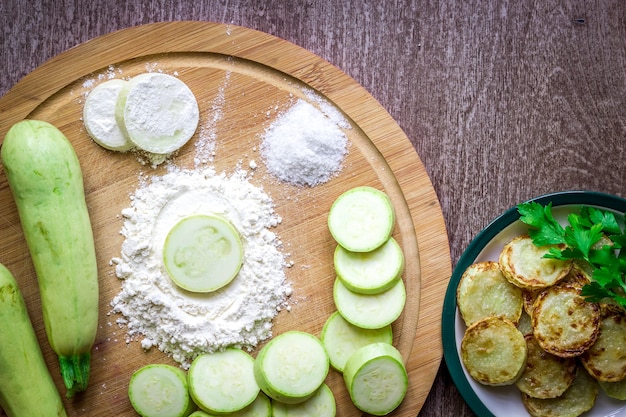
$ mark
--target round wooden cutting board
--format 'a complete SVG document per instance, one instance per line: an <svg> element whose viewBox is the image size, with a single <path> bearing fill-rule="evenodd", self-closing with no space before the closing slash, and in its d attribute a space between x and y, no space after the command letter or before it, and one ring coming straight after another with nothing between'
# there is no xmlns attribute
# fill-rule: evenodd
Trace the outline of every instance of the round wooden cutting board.
<svg viewBox="0 0 626 417"><path fill-rule="evenodd" d="M145 353L138 340L126 341L126 329L115 322L121 317L111 313L111 300L120 292L121 284L110 261L121 254L121 211L130 205L130 195L137 189L141 178L166 173L165 163L156 168L141 164L136 153L115 153L101 148L88 138L81 120L84 98L95 85L109 78L127 78L146 71L160 71L177 76L191 88L199 102L201 118L197 134L169 163L188 169L194 166L195 143L208 133L215 136L215 152L210 163L219 172L230 173L255 161L258 165L249 181L269 193L283 222L274 229L294 265L285 271L292 286L291 309L281 311L274 321L274 335L287 330L304 330L318 336L327 317L335 310L332 295L334 242L326 226L328 208L337 196L353 186L370 185L385 191L391 198L398 216L394 236L402 246L406 258L405 281L408 301L401 317L393 324L394 342L406 361L410 379L408 396L392 416L416 416L424 403L439 367L442 354L440 331L442 304L451 269L448 241L440 206L426 171L407 137L380 104L349 76L308 51L270 35L237 26L202 22L167 22L135 27L97 38L58 55L22 79L0 102L0 139L13 124L25 118L46 120L60 129L72 143L81 163L100 267L100 324L92 356L90 387L80 396L64 400L69 416L136 416L126 395L131 372L148 363L176 363L155 348ZM297 187L277 180L267 172L258 150L263 132L294 100L303 99L319 107L319 97L337 107L351 126L343 130L350 142L349 150L340 175L317 187ZM56 356L47 343L41 314L38 287L17 214L4 172L0 170L0 261L11 270L19 282L47 362L60 391L64 394ZM339 373L331 370L327 380L336 397L338 417L362 416L352 404Z"/></svg>

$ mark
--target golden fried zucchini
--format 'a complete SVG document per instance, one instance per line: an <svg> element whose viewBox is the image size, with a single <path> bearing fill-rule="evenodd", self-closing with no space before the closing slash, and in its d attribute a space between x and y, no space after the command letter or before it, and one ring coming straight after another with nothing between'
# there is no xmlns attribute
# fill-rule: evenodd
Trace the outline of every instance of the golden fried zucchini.
<svg viewBox="0 0 626 417"><path fill-rule="evenodd" d="M509 281L515 285L525 289L532 290L542 289L553 285L565 277L571 269L572 262L569 260L564 261L560 260L544 258L543 256L548 252L550 247L556 247L560 249L565 249L565 245L550 245L538 247L534 244L529 236L525 234L514 238L503 247L499 257L499 261L500 267L504 275Z"/></svg>
<svg viewBox="0 0 626 417"><path fill-rule="evenodd" d="M467 329L461 343L461 359L471 377L481 384L488 385L509 385L514 383L519 377L525 368L527 351L525 338L510 320L496 316L484 318L475 323Z"/></svg>
<svg viewBox="0 0 626 417"><path fill-rule="evenodd" d="M571 268L569 272L566 276L562 281L576 286L581 288L585 285L589 284L590 280L588 273L584 271L580 265L576 263L573 263Z"/></svg>
<svg viewBox="0 0 626 417"><path fill-rule="evenodd" d="M525 311L523 311L520 317L520 319L517 325L518 330L525 336L533 333L531 318Z"/></svg>
<svg viewBox="0 0 626 417"><path fill-rule="evenodd" d="M578 367L575 379L565 393L557 398L547 399L540 399L531 397L526 394L522 393L522 401L529 414L534 417L576 417L591 409L594 405L598 394L598 382L586 372L582 367Z"/></svg>
<svg viewBox="0 0 626 417"><path fill-rule="evenodd" d="M488 261L473 264L468 267L462 276L457 289L457 304L462 317L466 325L470 326L479 320L491 316L500 316L508 319L515 324L519 321L523 305L522 293L521 289L513 285L505 278L500 270L498 263Z"/></svg>
<svg viewBox="0 0 626 417"><path fill-rule="evenodd" d="M626 400L626 379L615 382L598 381L599 385L606 395L612 398L617 399L622 401Z"/></svg>
<svg viewBox="0 0 626 417"><path fill-rule="evenodd" d="M532 307L537 296L541 290L533 290L523 289L522 291L523 305L524 310L530 317L532 314Z"/></svg>
<svg viewBox="0 0 626 417"><path fill-rule="evenodd" d="M579 286L568 283L561 283L544 290L537 297L533 306L532 321L533 333L541 347L548 352L561 357L568 357L579 356L594 344L599 333L600 313L600 308L598 304L589 302L581 295Z"/></svg>
<svg viewBox="0 0 626 417"><path fill-rule="evenodd" d="M520 391L534 398L555 398L562 395L569 387L572 383L576 374L576 360L573 358L562 358L546 352L537 342L532 334L527 334L525 338L527 346L527 362L525 370L515 384Z"/></svg>
<svg viewBox="0 0 626 417"><path fill-rule="evenodd" d="M617 382L626 378L626 312L621 307L613 305L602 305L599 333L597 340L580 358L583 365L588 372L599 381L610 382Z"/></svg>

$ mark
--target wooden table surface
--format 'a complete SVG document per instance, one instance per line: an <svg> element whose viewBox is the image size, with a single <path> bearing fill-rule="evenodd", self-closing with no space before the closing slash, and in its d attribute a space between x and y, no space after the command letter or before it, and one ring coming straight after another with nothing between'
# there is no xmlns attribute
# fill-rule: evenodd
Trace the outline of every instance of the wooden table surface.
<svg viewBox="0 0 626 417"><path fill-rule="evenodd" d="M556 1L420 1L244 0L219 1L63 0L4 0L0 5L0 97L24 76L52 57L87 40L122 28L159 21L190 20L221 22L253 28L284 39L313 52L350 75L375 97L406 133L424 163L440 201L448 232L453 267L473 236L502 211L526 199L549 192L568 190L592 190L626 197L626 5L621 0ZM472 416L443 364L419 416Z"/></svg>

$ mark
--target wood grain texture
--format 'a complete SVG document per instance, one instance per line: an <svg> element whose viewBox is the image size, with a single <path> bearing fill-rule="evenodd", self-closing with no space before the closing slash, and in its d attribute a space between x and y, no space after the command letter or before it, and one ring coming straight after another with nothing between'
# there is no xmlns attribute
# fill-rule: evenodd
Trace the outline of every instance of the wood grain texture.
<svg viewBox="0 0 626 417"><path fill-rule="evenodd" d="M0 94L4 94L22 77L52 57L88 39L137 24L171 20L203 20L230 23L261 30L297 44L329 61L359 82L385 107L411 140L423 162L439 197L447 227L453 266L468 243L493 217L520 201L547 192L574 189L601 191L626 197L625 151L626 129L626 8L621 0L510 1L492 2L479 1L453 2L406 0L339 2L328 0L271 1L267 0L200 1L196 2L120 0L76 1L10 0L0 3L0 19L5 23L0 30ZM463 401L443 365L420 416L473 416Z"/></svg>

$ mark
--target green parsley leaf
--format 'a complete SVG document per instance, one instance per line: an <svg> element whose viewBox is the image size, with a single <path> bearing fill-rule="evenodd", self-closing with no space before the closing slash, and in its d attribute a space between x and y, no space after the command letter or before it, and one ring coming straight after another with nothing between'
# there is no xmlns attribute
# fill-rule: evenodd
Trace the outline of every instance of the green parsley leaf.
<svg viewBox="0 0 626 417"><path fill-rule="evenodd" d="M612 268L604 266L598 268L593 271L593 280L598 284L604 288L615 288L621 286L618 280L619 275L620 276L619 272Z"/></svg>
<svg viewBox="0 0 626 417"><path fill-rule="evenodd" d="M568 248L561 250L556 247L550 247L547 253L544 254L544 258L548 258L562 260L585 259L581 251L575 248L574 249Z"/></svg>
<svg viewBox="0 0 626 417"><path fill-rule="evenodd" d="M620 249L624 247L626 247L626 234L617 234L613 235L610 235L609 237L613 244L612 248L616 249ZM622 254L626 256L626 251Z"/></svg>
<svg viewBox="0 0 626 417"><path fill-rule="evenodd" d="M594 302L599 302L604 299L608 297L612 298L612 294L611 294L601 286L598 282L592 281L592 282L584 286L581 291L581 295L586 298L587 301Z"/></svg>
<svg viewBox="0 0 626 417"><path fill-rule="evenodd" d="M614 249L610 246L605 246L600 249L592 249L589 254L588 258L588 262L593 266L597 268L604 266L615 269L617 271L620 269L619 264L619 259L615 255Z"/></svg>
<svg viewBox="0 0 626 417"><path fill-rule="evenodd" d="M597 208L584 206L581 210L581 216L588 218L591 224L602 224L602 232L609 234L621 234L622 232L620 227L615 217L614 213L603 210Z"/></svg>
<svg viewBox="0 0 626 417"><path fill-rule="evenodd" d="M565 235L565 230L554 218L551 209L553 204L549 203L545 207L536 202L529 202L518 205L518 211L520 215L520 221L530 226L529 230L529 234L535 244L539 246L564 243Z"/></svg>
<svg viewBox="0 0 626 417"><path fill-rule="evenodd" d="M603 237L602 230L604 226L600 223L591 225L590 227L586 227L585 223L579 215L573 214L568 215L569 226L565 227L565 242L569 248L577 248L582 254L585 259L588 259L590 249Z"/></svg>

